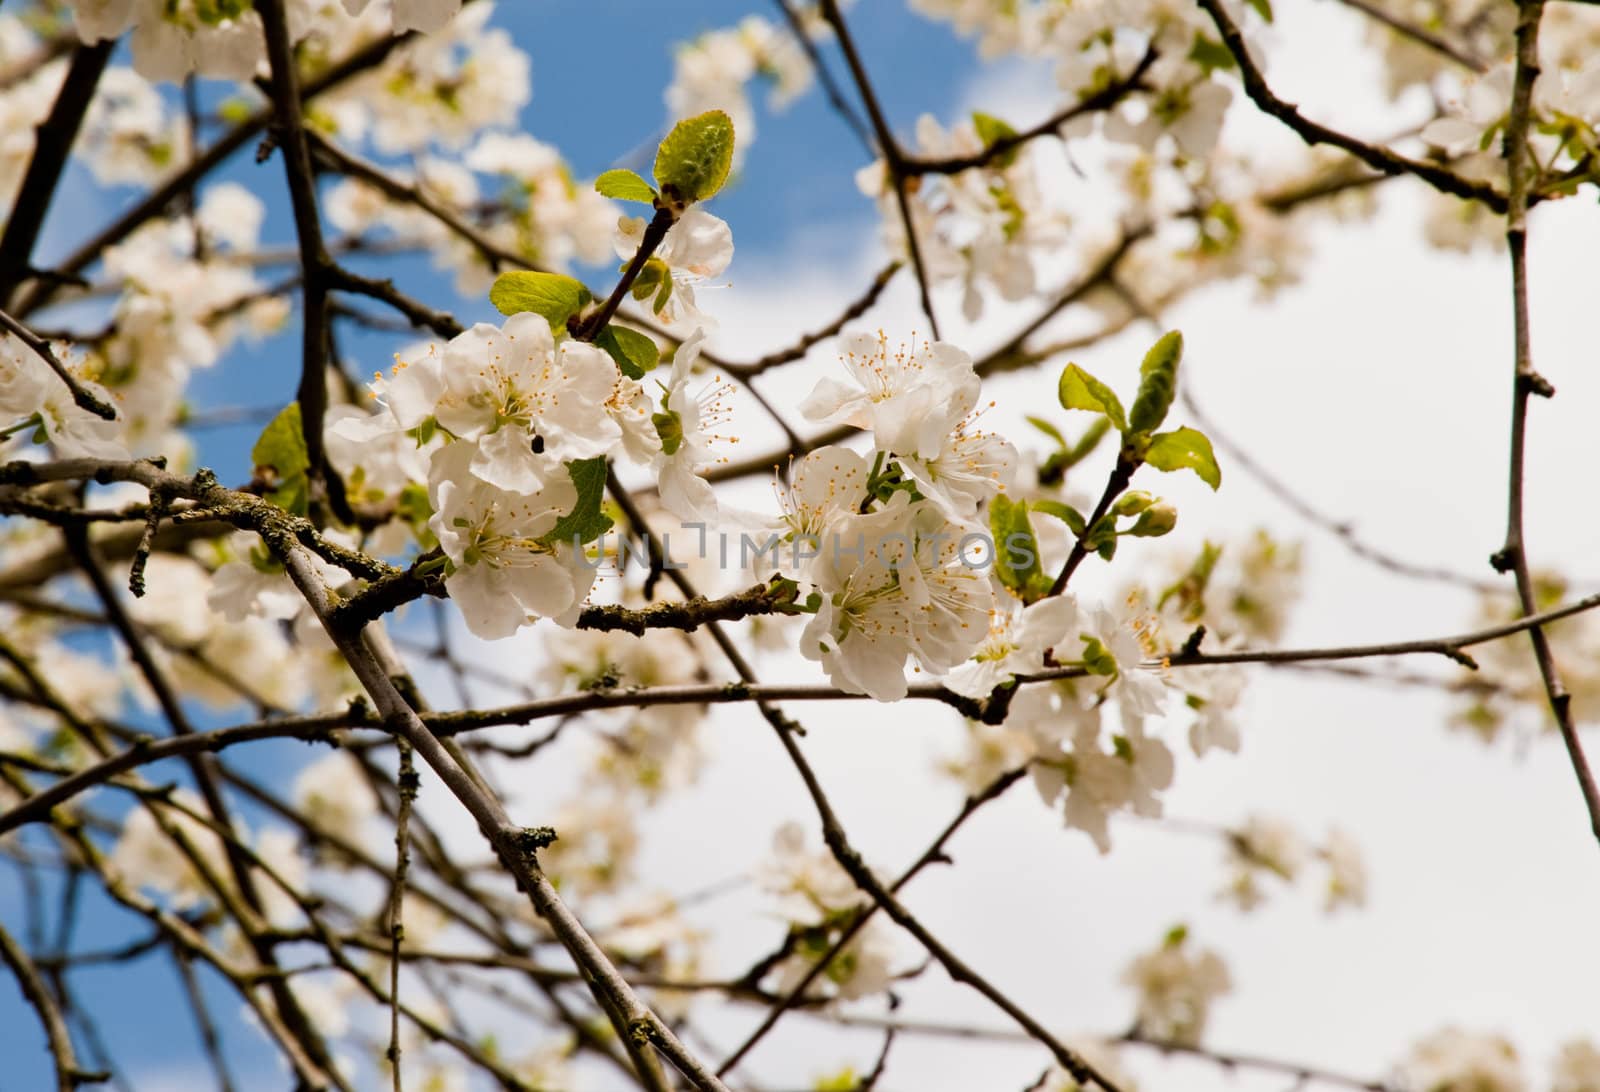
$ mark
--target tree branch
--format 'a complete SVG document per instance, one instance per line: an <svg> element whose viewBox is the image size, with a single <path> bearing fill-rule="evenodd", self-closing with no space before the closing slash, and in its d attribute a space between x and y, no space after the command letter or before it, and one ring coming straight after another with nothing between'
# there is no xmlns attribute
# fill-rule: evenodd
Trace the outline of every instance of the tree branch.
<svg viewBox="0 0 1600 1092"><path fill-rule="evenodd" d="M0 326L7 330L44 361L72 393L74 403L80 408L106 420L115 420L117 416L115 408L100 399L84 387L57 357L47 341L37 335L5 311L0 310Z"/></svg>
<svg viewBox="0 0 1600 1092"><path fill-rule="evenodd" d="M1528 144L1534 85L1539 74L1538 39L1545 0L1521 0L1518 6L1517 49L1512 98L1503 145L1509 180L1506 241L1511 267L1515 345L1506 534L1504 545L1490 561L1497 571L1513 573L1523 615L1534 616L1537 601L1526 554L1523 524L1526 423L1529 401L1535 395L1552 397L1555 389L1533 368L1527 261L1527 212L1532 179L1537 167ZM1571 710L1571 701L1542 626L1536 622L1527 628L1544 688L1581 791L1594 836L1600 841L1600 792L1586 757Z"/></svg>
<svg viewBox="0 0 1600 1092"><path fill-rule="evenodd" d="M691 1055L667 1025L640 1001L615 967L564 904L537 865L536 850L548 840L551 832L515 826L498 800L471 771L458 763L422 721L376 658L364 637L331 625L328 593L299 543L285 535L269 543L283 561L291 577L393 731L403 736L476 820L501 861L529 897L536 912L548 923L562 944L590 977L590 987L602 1007L610 1006L623 1015L630 1035L646 1039L698 1088L708 1092L727 1092L726 1088Z"/></svg>
<svg viewBox="0 0 1600 1092"><path fill-rule="evenodd" d="M834 30L872 124L898 206L905 234L908 252L917 280L922 308L929 322L931 335L936 340L941 336L930 293L930 287L911 210L906 182L905 157L890 129L836 0L820 0L820 13Z"/></svg>
<svg viewBox="0 0 1600 1092"><path fill-rule="evenodd" d="M1447 169L1402 155L1382 146L1368 143L1305 118L1297 106L1276 97L1248 50L1241 32L1218 0L1196 0L1213 21L1240 70L1240 77L1247 95L1263 112L1275 118L1293 130L1309 145L1328 144L1346 151L1386 175L1409 174L1422 180L1441 192L1480 202L1492 210L1503 213L1507 208L1507 199L1487 184L1472 182Z"/></svg>
<svg viewBox="0 0 1600 1092"><path fill-rule="evenodd" d="M111 1078L109 1073L89 1072L80 1068L62 1012L27 953L4 928L0 925L0 955L17 979L25 999L38 1016L45 1031L54 1066L57 1092L74 1092L80 1085L105 1082Z"/></svg>
<svg viewBox="0 0 1600 1092"><path fill-rule="evenodd" d="M72 147L116 41L108 40L75 46L68 71L50 111L36 129L34 150L0 238L0 308L4 308L19 283L26 277L34 247L51 204Z"/></svg>

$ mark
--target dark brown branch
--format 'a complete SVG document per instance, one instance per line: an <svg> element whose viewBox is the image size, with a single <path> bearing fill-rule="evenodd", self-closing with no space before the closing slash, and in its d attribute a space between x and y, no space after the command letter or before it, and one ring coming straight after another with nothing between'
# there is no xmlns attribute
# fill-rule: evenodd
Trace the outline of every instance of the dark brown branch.
<svg viewBox="0 0 1600 1092"><path fill-rule="evenodd" d="M968 155L933 158L902 156L899 170L908 177L918 177L929 174L955 174L965 170L987 166L1028 143L1043 136L1057 134L1061 127L1082 116L1109 110L1134 91L1140 89L1143 78L1158 56L1153 47L1147 50L1130 73L1029 129L997 138L988 144L982 151Z"/></svg>
<svg viewBox="0 0 1600 1092"><path fill-rule="evenodd" d="M1196 0L1213 21L1238 66L1246 94L1263 112L1285 124L1310 145L1327 144L1342 149L1386 175L1407 174L1420 179L1441 192L1482 203L1493 211L1503 213L1507 210L1507 198L1487 184L1470 181L1447 169L1428 162L1409 158L1380 145L1371 144L1305 118L1296 106L1275 96L1248 50L1241 32L1218 0Z"/></svg>
<svg viewBox="0 0 1600 1092"><path fill-rule="evenodd" d="M620 631L639 636L652 629L676 629L688 632L714 621L727 621L786 612L794 607L796 587L791 583L756 584L740 592L717 598L698 597L687 600L663 601L638 609L617 605L596 605L585 608L580 614L575 628L603 631ZM404 604L426 596L447 597L444 581L436 574L421 575L416 566L374 581L369 587L331 610L332 623L343 628L357 629L384 616Z"/></svg>
<svg viewBox="0 0 1600 1092"><path fill-rule="evenodd" d="M1512 98L1503 145L1508 172L1510 193L1506 236L1511 268L1514 323L1514 358L1506 533L1504 545L1490 561L1498 571L1513 573L1524 620L1535 615L1537 601L1526 553L1523 523L1526 429L1529 402L1533 396L1552 397L1555 390L1533 366L1528 291L1527 242L1527 211L1537 164L1529 143L1534 85L1539 75L1538 38L1545 0L1520 0L1516 33L1517 49ZM1595 838L1600 839L1600 792L1581 743L1571 709L1571 697L1563 681L1542 625L1535 622L1527 628L1548 701L1577 779Z"/></svg>
<svg viewBox="0 0 1600 1092"><path fill-rule="evenodd" d="M323 424L328 404L327 377L329 354L329 270L332 264L322 234L315 179L306 134L296 62L282 0L259 0L256 7L262 21L271 76L270 86L275 118L271 130L284 162L294 221L302 275L302 358L297 394L308 463L307 476L313 513L323 513L333 494L343 495L327 462Z"/></svg>
<svg viewBox="0 0 1600 1092"><path fill-rule="evenodd" d="M72 1092L81 1085L108 1081L111 1074L86 1071L80 1068L62 1012L29 956L4 927L0 925L0 955L18 981L22 994L43 1025L53 1062L58 1092Z"/></svg>
<svg viewBox="0 0 1600 1092"><path fill-rule="evenodd" d="M1422 27L1398 18L1370 0L1338 0L1342 3L1392 30L1402 37L1410 40L1479 75L1488 71L1489 65L1465 50L1452 44L1442 37Z"/></svg>
<svg viewBox="0 0 1600 1092"><path fill-rule="evenodd" d="M18 284L25 278L35 245L82 122L115 44L114 40L76 45L65 79L48 115L36 128L34 150L0 239L0 307L5 307Z"/></svg>
<svg viewBox="0 0 1600 1092"><path fill-rule="evenodd" d="M492 270L497 272L504 266L527 268L529 259L497 244L447 206L428 195L419 184L402 182L374 164L340 147L334 142L314 132L307 132L314 158L324 161L336 171L370 186L394 201L412 205L427 213L458 236L472 244Z"/></svg>
<svg viewBox="0 0 1600 1092"><path fill-rule="evenodd" d="M326 271L330 286L370 297L388 305L403 315L414 327L427 329L445 339L454 338L466 329L452 315L432 308L397 289L391 279L366 277L352 272L339 265L330 265Z"/></svg>
<svg viewBox="0 0 1600 1092"><path fill-rule="evenodd" d="M905 157L890 128L836 0L820 0L820 13L834 30L872 124L890 183L894 191L905 234L907 249L917 280L922 308L929 322L932 338L939 339L940 331L930 292L930 285L913 219L906 182Z"/></svg>
<svg viewBox="0 0 1600 1092"><path fill-rule="evenodd" d="M56 356L47 341L37 335L5 311L0 310L0 326L16 337L45 362L70 390L75 404L80 408L106 420L115 420L117 416L115 408L100 399L82 385Z"/></svg>
<svg viewBox="0 0 1600 1092"><path fill-rule="evenodd" d="M835 320L816 332L803 335L794 345L768 354L748 363L725 362L719 365L722 370L741 381L747 381L774 367L802 359L810 349L821 342L838 335L846 324L859 318L876 303L894 276L902 267L902 263L894 260L879 271L865 292L847 307Z"/></svg>
<svg viewBox="0 0 1600 1092"><path fill-rule="evenodd" d="M274 114L269 106L241 122L123 214L52 268L52 280L42 280L21 296L12 313L25 317L49 302L65 281L90 266L107 248L121 242L142 225L163 214L170 205L266 129ZM396 49L416 39L415 32L397 36L384 36L361 48L307 82L301 90L302 100L309 100L382 63Z"/></svg>
<svg viewBox="0 0 1600 1092"><path fill-rule="evenodd" d="M616 313L622 302L644 268L677 220L678 214L670 205L661 204L644 230L639 247L613 290L598 310L573 322L571 329L572 336L578 340L593 341Z"/></svg>

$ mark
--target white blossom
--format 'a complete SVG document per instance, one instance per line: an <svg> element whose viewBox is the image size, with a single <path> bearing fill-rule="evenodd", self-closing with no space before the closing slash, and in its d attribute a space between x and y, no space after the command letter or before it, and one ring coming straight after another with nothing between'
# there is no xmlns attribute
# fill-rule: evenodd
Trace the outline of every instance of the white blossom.
<svg viewBox="0 0 1600 1092"><path fill-rule="evenodd" d="M969 354L950 343L936 342L890 351L886 334L852 334L841 340L841 360L852 382L847 384L829 377L822 378L800 408L809 420L871 429L876 447L895 454L929 459L937 458L947 447L954 424L964 418L974 403L978 381Z"/></svg>
<svg viewBox="0 0 1600 1092"><path fill-rule="evenodd" d="M1208 950L1197 951L1188 943L1187 930L1180 926L1172 931L1155 950L1137 958L1124 973L1123 981L1134 988L1138 996L1136 1026L1142 1035L1185 1045L1196 1045L1201 1041L1214 1001L1232 990L1232 981L1225 964L1215 952Z"/></svg>
<svg viewBox="0 0 1600 1092"><path fill-rule="evenodd" d="M648 307L663 321L703 327L709 322L696 306L694 286L725 271L733 255L732 233L726 222L698 207L691 207L669 228L647 264L648 277L642 273L635 292L649 291ZM625 262L631 261L642 245L647 226L645 218L624 216L618 219L614 247L616 254Z"/></svg>
<svg viewBox="0 0 1600 1092"><path fill-rule="evenodd" d="M469 471L481 480L508 492L533 493L564 477L563 461L605 456L620 437L620 430L605 410L619 374L611 358L592 345L568 339L556 345L547 321L536 313L526 312L509 317L501 328L481 322L449 341L439 367L443 385L431 410L439 425L458 438L476 442Z"/></svg>
<svg viewBox="0 0 1600 1092"><path fill-rule="evenodd" d="M1400 1069L1409 1088L1422 1092L1526 1092L1528 1086L1515 1048L1502 1036L1449 1027L1436 1032L1417 1043Z"/></svg>
<svg viewBox="0 0 1600 1092"><path fill-rule="evenodd" d="M556 477L529 493L512 493L468 474L468 461L475 457L469 445L452 444L435 457L435 512L429 524L453 567L445 582L470 631L486 641L508 636L537 617L559 617L581 604L595 572L565 544L542 541L563 514L571 511L577 502L577 491L568 478Z"/></svg>
<svg viewBox="0 0 1600 1092"><path fill-rule="evenodd" d="M1026 607L1014 599L991 611L988 636L981 641L971 660L957 667L946 676L945 685L956 692L974 698L984 698L1017 675L1036 672L1044 669L1046 654L1063 642L1078 624L1078 606L1069 592L1059 596L1048 597Z"/></svg>

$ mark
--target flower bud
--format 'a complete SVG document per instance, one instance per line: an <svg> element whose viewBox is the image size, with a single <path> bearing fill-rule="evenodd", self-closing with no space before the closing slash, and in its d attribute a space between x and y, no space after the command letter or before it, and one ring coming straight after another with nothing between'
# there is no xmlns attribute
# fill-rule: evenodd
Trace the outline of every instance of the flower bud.
<svg viewBox="0 0 1600 1092"><path fill-rule="evenodd" d="M1160 501L1145 510L1140 516L1134 527L1125 533L1140 537L1160 537L1173 530L1177 521L1177 509L1167 501Z"/></svg>
<svg viewBox="0 0 1600 1092"><path fill-rule="evenodd" d="M1126 517L1139 515L1156 502L1157 498L1145 491L1139 490L1130 490L1122 495L1115 503L1111 510L1113 515Z"/></svg>

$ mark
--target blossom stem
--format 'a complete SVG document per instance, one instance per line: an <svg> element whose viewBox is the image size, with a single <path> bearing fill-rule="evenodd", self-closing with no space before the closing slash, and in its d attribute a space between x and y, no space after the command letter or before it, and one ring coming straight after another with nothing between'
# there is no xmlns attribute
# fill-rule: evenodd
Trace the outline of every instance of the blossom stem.
<svg viewBox="0 0 1600 1092"><path fill-rule="evenodd" d="M571 331L572 338L583 341L593 341L615 314L645 266L677 220L678 213L668 205L660 205L645 230L638 249L614 289L598 311L578 321Z"/></svg>
<svg viewBox="0 0 1600 1092"><path fill-rule="evenodd" d="M1087 521L1084 534L1076 539L1066 561L1046 597L1058 596L1063 592L1077 568L1089 553L1085 543L1117 498L1127 487L1139 464L1120 453L1117 462L1108 480L1104 491Z"/></svg>

